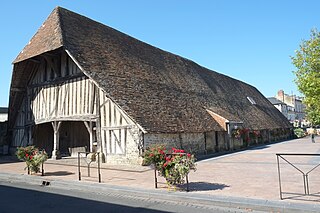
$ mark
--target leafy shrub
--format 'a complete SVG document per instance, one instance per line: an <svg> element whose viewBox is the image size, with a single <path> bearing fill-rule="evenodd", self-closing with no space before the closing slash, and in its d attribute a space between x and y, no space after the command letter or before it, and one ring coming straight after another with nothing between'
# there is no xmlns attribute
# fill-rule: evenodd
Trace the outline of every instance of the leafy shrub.
<svg viewBox="0 0 320 213"><path fill-rule="evenodd" d="M305 131L304 130L300 128L296 128L295 130L294 128L294 135L298 138L304 137L305 135Z"/></svg>

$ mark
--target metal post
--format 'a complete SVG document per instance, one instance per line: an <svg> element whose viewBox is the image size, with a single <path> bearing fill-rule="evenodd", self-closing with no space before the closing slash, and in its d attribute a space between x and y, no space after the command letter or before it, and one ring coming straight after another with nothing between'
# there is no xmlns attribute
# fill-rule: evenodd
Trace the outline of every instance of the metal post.
<svg viewBox="0 0 320 213"><path fill-rule="evenodd" d="M44 164L42 162L42 169L41 176L44 176Z"/></svg>
<svg viewBox="0 0 320 213"><path fill-rule="evenodd" d="M90 164L91 163L87 164L88 170L88 177L90 177Z"/></svg>
<svg viewBox="0 0 320 213"><path fill-rule="evenodd" d="M309 187L308 178L308 174L305 175L306 179L306 185L307 189L306 187L307 191L306 189L308 196L309 194Z"/></svg>
<svg viewBox="0 0 320 213"><path fill-rule="evenodd" d="M100 153L99 152L97 153L98 157L98 173L99 183L101 183L101 179L100 166Z"/></svg>
<svg viewBox="0 0 320 213"><path fill-rule="evenodd" d="M154 170L155 184L155 188L157 188L157 175L156 170L156 166L154 163Z"/></svg>
<svg viewBox="0 0 320 213"><path fill-rule="evenodd" d="M186 176L187 190L185 191L189 192L189 186L188 173Z"/></svg>
<svg viewBox="0 0 320 213"><path fill-rule="evenodd" d="M279 183L280 195L280 199L282 200L283 199L282 194L281 180L280 169L279 159L279 155L277 153L277 158L278 172Z"/></svg>
<svg viewBox="0 0 320 213"><path fill-rule="evenodd" d="M79 181L81 181L81 177L80 164L80 152L78 152L78 171Z"/></svg>
<svg viewBox="0 0 320 213"><path fill-rule="evenodd" d="M303 176L303 180L304 186L304 190L305 196L307 194L306 189L306 181L304 173Z"/></svg>

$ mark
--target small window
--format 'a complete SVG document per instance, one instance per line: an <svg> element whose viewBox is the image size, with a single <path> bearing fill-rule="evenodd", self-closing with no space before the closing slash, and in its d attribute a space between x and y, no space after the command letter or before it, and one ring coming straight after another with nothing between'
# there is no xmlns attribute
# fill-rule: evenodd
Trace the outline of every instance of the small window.
<svg viewBox="0 0 320 213"><path fill-rule="evenodd" d="M252 105L256 105L256 103L253 99L253 98L248 96L247 98Z"/></svg>

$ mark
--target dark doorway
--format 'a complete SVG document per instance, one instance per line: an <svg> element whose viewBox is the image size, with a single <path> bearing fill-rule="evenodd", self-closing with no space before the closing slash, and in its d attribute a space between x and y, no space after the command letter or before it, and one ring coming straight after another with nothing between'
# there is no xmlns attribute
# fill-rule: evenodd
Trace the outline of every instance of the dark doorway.
<svg viewBox="0 0 320 213"><path fill-rule="evenodd" d="M60 146L60 150L61 156L70 156L70 149L77 147L84 147L86 151L89 151L90 141L88 130L86 128L83 121L63 121L60 128L60 140L59 142Z"/></svg>
<svg viewBox="0 0 320 213"><path fill-rule="evenodd" d="M59 150L62 157L70 156L70 149L77 147L83 147L84 151L89 151L90 141L89 134L87 129L82 121L62 121L59 131ZM53 150L53 128L51 122L42 124L36 125L33 130L33 144L40 149L44 149L48 154L50 158Z"/></svg>
<svg viewBox="0 0 320 213"><path fill-rule="evenodd" d="M53 128L51 122L49 123L45 123L37 125L33 127L33 144L40 149L44 149L48 154L50 156L51 156L53 148Z"/></svg>

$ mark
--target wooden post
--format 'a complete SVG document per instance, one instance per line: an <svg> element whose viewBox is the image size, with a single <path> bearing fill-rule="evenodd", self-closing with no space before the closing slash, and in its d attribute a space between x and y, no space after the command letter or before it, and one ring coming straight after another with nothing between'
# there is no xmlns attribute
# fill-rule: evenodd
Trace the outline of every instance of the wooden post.
<svg viewBox="0 0 320 213"><path fill-rule="evenodd" d="M54 132L54 141L52 155L52 159L56 159L55 160L60 158L59 149L59 130L61 125L61 121L57 122L58 121L53 121L52 124Z"/></svg>
<svg viewBox="0 0 320 213"><path fill-rule="evenodd" d="M94 91L96 99L96 130L97 146L98 150L97 151L101 153L101 162L104 163L105 163L105 160L104 151L102 147L101 130L101 112L100 95L100 90L95 85L94 90Z"/></svg>
<svg viewBox="0 0 320 213"><path fill-rule="evenodd" d="M89 133L90 143L90 152L93 152L93 123L91 120L90 122L84 121L84 123Z"/></svg>

